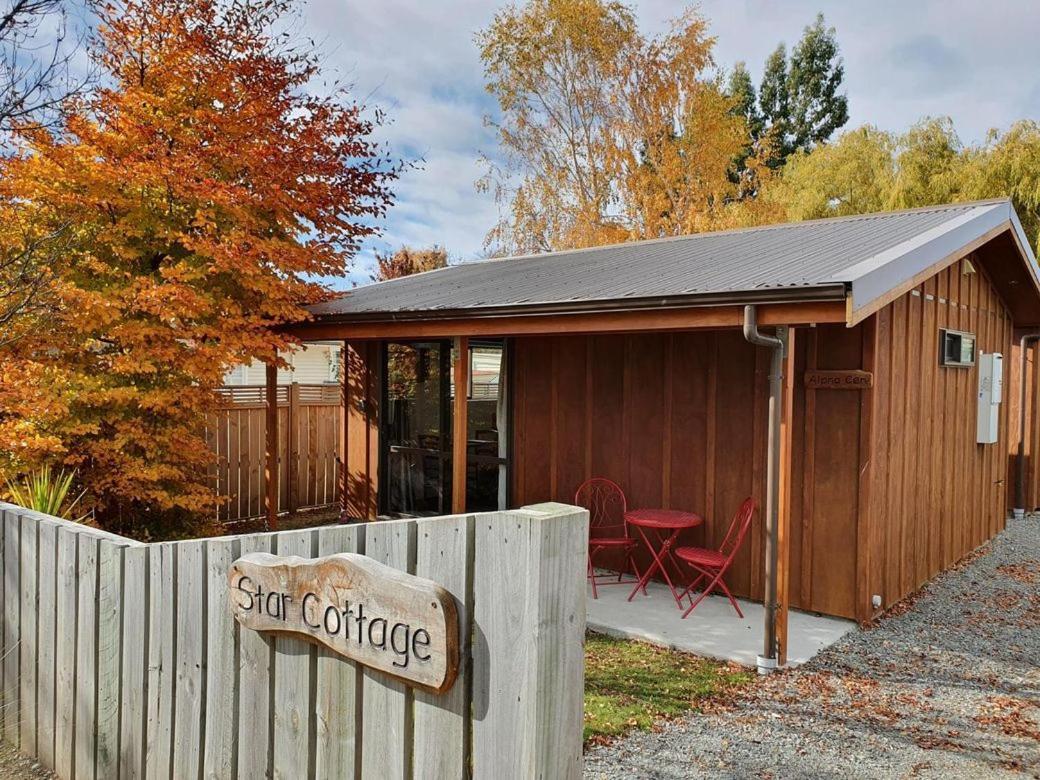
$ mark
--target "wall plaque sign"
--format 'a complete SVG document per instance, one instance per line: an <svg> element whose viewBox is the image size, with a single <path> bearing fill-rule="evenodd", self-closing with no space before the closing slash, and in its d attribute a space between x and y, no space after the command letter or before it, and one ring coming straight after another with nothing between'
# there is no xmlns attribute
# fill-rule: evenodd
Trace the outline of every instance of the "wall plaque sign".
<svg viewBox="0 0 1040 780"><path fill-rule="evenodd" d="M873 387L874 377L872 372L857 370L810 370L805 372L804 381L806 387L812 389L860 390Z"/></svg>
<svg viewBox="0 0 1040 780"><path fill-rule="evenodd" d="M350 659L435 692L447 691L456 679L459 660L458 620L454 600L444 588L429 580L404 573L361 555L345 553L314 559L251 552L235 561L228 571L232 615L245 629L296 636L321 644Z"/></svg>
<svg viewBox="0 0 1040 780"><path fill-rule="evenodd" d="M814 390L863 390L874 387L874 374L869 371L849 371L805 371L805 386Z"/></svg>

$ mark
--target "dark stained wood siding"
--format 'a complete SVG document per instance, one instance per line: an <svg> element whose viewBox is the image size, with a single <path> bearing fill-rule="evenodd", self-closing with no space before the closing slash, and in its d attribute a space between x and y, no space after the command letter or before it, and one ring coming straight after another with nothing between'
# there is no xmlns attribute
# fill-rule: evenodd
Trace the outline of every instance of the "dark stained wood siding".
<svg viewBox="0 0 1040 780"><path fill-rule="evenodd" d="M859 513L859 459L861 440L861 413L866 393L858 391L805 388L803 378L806 370L841 370L862 368L862 327L827 326L809 329L798 337L803 348L796 352L795 415L792 467L792 482L796 489L792 497L791 543L792 577L790 585L792 606L849 617L855 615L855 576L857 561L857 525Z"/></svg>
<svg viewBox="0 0 1040 780"><path fill-rule="evenodd" d="M944 327L976 333L977 350L1011 355L1012 318L977 261L972 274L960 260L877 313L877 352L873 476L865 536L868 546L861 564L866 567L866 579L858 596L857 612L860 618L870 617L869 599L878 593L886 609L1004 528L1009 405L1002 403L999 443L991 445L975 444L978 368L940 367L938 359L938 332ZM1005 401L1014 388L1005 383Z"/></svg>
<svg viewBox="0 0 1040 780"><path fill-rule="evenodd" d="M345 435L346 443L342 465L345 490L344 509L346 516L353 519L373 519L378 515L379 410L380 387L379 383L380 343L373 341L347 342L344 356L345 364L344 381Z"/></svg>
<svg viewBox="0 0 1040 780"><path fill-rule="evenodd" d="M1004 527L1010 438L1008 420L1016 385L1006 380L999 444L975 445L977 369L942 368L938 363L938 331L943 327L975 332L979 349L1011 356L1012 320L979 259L972 274L958 261L852 329L839 324L798 328L794 361L788 581L791 607L868 620L875 614L870 597L879 594L885 610ZM684 508L703 514L706 526L685 533L681 543L714 546L720 542L733 512L746 495L764 500L768 351L748 346L738 329L664 333L526 336L514 339L512 505L554 500L570 503L579 484L590 476L606 476L623 484L632 507ZM346 476L348 513L356 517L375 517L377 507L378 415L378 343L358 341L347 346ZM763 531L761 511L728 580L735 594L759 600L763 593ZM805 370L873 371L875 382L870 390L807 390L802 382ZM1030 451L1039 451L1040 424L1031 429ZM1035 382L1040 366L1030 365Z"/></svg>
<svg viewBox="0 0 1040 780"><path fill-rule="evenodd" d="M870 597L879 594L886 609L1004 527L1008 403L1003 404L1000 444L975 445L977 369L941 368L938 363L938 330L947 327L977 333L979 350L1010 354L1011 318L980 265L969 275L959 261L858 326L826 325L798 330L793 405L789 599L793 607L867 620L874 614ZM518 505L547 500L571 501L577 485L588 476L607 476L623 485L631 505L692 509L706 517L705 527L685 534L682 542L712 546L719 544L732 511L747 494L763 501L768 353L747 346L738 330L661 334L521 338L516 340L516 378L514 500ZM762 513L729 577L734 593L755 599L762 596ZM802 380L805 370L863 369L875 373L875 388L862 391L807 390Z"/></svg>
<svg viewBox="0 0 1040 780"><path fill-rule="evenodd" d="M737 330L665 334L521 338L515 342L514 503L519 505L548 500L571 502L579 483L590 476L605 476L622 484L632 507L689 508L705 516L705 526L682 535L682 543L718 546L734 511L747 495L764 500L768 351L750 347ZM820 392L813 419L808 423L802 412L806 397L799 374L795 381L792 519L791 606L852 616L854 608L859 420L859 392ZM813 344L819 368L860 368L859 329L832 326L800 331L798 344ZM727 580L735 593L749 598L762 598L763 529L761 511ZM826 451L808 467L819 499L803 518L804 445L807 433ZM802 568L803 545L808 559L828 562ZM795 355L802 371L806 361L798 349Z"/></svg>
<svg viewBox="0 0 1040 780"><path fill-rule="evenodd" d="M1040 508L1040 453L1040 381L1040 344L1033 342L1026 350L1025 380L1026 384L1025 403L1026 407L1025 478L1025 510L1030 511ZM1007 464L1007 507L1009 511L1014 508L1015 501L1016 459L1020 435L1019 424L1021 353L1019 337L1023 334L1016 332L1010 358L1005 361L1005 374L1012 379L1005 382L1006 398L1008 402L1010 431ZM1034 333L1035 329L1027 329L1023 333Z"/></svg>

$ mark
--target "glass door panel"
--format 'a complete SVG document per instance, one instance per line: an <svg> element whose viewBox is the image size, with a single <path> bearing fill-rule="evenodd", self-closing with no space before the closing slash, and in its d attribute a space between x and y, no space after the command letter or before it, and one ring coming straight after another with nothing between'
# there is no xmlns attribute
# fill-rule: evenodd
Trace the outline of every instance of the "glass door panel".
<svg viewBox="0 0 1040 780"><path fill-rule="evenodd" d="M491 511L508 508L508 408L505 343L502 339L471 340L469 359L469 381L467 405L467 497L466 506L468 511Z"/></svg>
<svg viewBox="0 0 1040 780"><path fill-rule="evenodd" d="M380 493L383 512L390 515L443 515L450 511L451 447L451 425L449 387L450 365L450 343L438 341L418 343L388 343L384 355L384 389L381 442L383 467Z"/></svg>

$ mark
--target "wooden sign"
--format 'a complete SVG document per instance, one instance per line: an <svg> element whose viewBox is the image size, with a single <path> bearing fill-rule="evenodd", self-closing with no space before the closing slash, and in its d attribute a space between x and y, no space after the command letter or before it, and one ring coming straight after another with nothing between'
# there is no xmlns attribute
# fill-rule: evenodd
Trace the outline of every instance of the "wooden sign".
<svg viewBox="0 0 1040 780"><path fill-rule="evenodd" d="M817 389L858 390L872 388L874 377L872 372L857 370L811 370L805 372L804 380L806 388Z"/></svg>
<svg viewBox="0 0 1040 780"><path fill-rule="evenodd" d="M450 689L457 675L459 659L458 620L454 600L445 589L431 581L393 569L367 557L347 552L316 559L253 552L234 561L228 573L232 614L243 627L254 630L296 636L321 644L344 657L438 693Z"/></svg>

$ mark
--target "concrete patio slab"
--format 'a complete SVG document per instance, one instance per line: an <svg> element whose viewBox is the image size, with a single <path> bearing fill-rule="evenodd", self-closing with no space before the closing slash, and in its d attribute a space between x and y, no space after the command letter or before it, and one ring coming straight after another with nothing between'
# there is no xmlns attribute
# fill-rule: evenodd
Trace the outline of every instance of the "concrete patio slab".
<svg viewBox="0 0 1040 780"><path fill-rule="evenodd" d="M711 596L704 600L690 616L684 620L667 586L657 582L648 584L648 595L638 594L631 602L627 601L632 585L607 585L599 588L599 599L593 599L590 587L587 602L587 625L590 630L618 637L640 639L657 645L754 667L757 655L762 652L764 614L763 604L737 599L745 618L739 618L725 597ZM789 616L788 663L793 666L803 663L850 631L858 630L854 621L799 612L791 610Z"/></svg>

